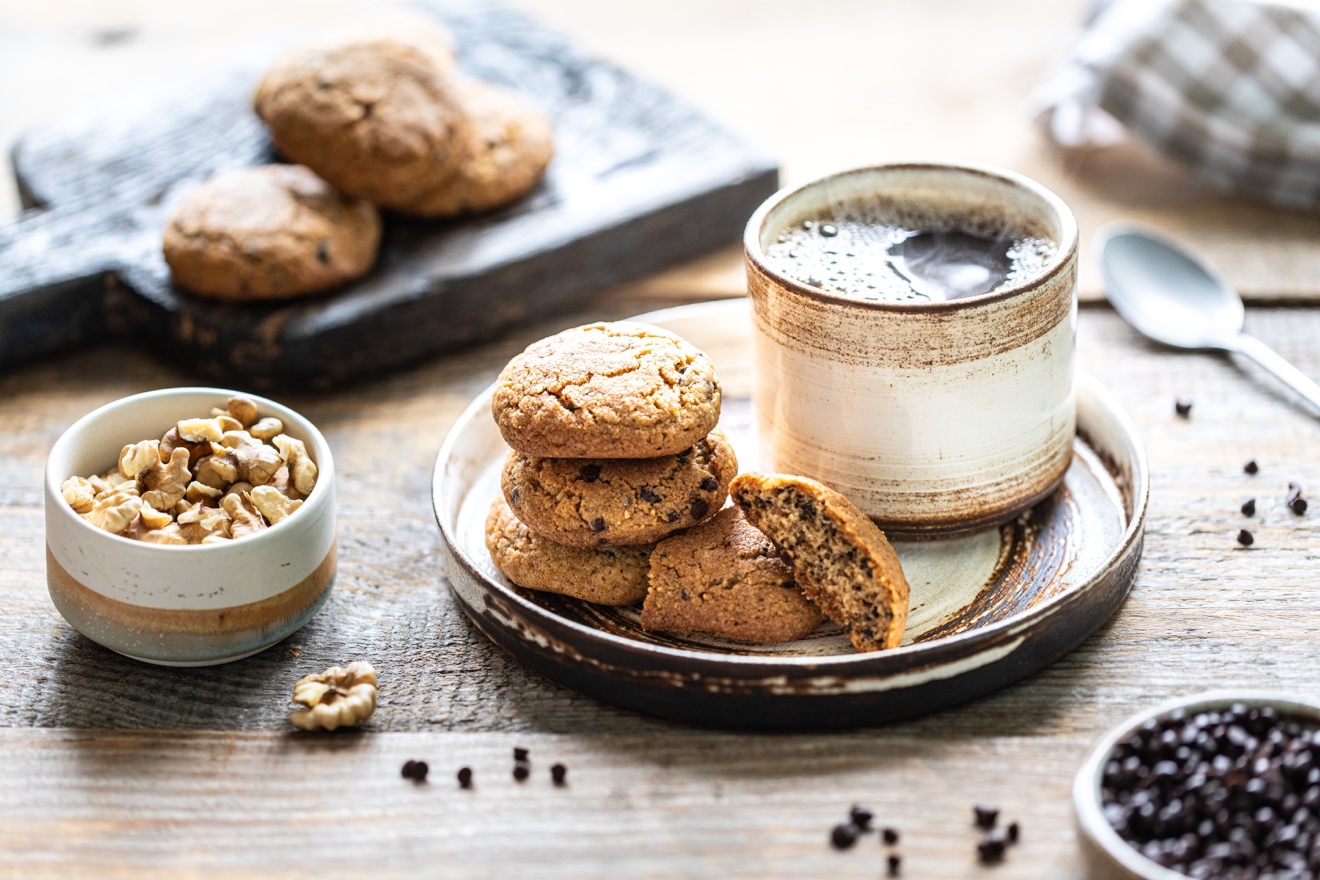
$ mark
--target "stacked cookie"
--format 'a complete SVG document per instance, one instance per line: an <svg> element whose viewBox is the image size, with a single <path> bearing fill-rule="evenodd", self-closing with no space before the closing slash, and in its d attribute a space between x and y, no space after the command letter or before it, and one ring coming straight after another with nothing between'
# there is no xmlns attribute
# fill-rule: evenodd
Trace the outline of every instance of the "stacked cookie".
<svg viewBox="0 0 1320 880"><path fill-rule="evenodd" d="M300 165L275 165L222 173L185 198L164 232L163 253L177 283L195 293L230 300L278 299L318 292L364 275L375 262L382 232L377 206L418 218L442 218L491 210L518 199L538 184L553 154L552 129L544 115L515 92L492 84L457 77L448 33L428 15L403 10L380 14L327 33L276 62L261 80L254 95L254 110L267 125L279 152Z"/></svg>
<svg viewBox="0 0 1320 880"><path fill-rule="evenodd" d="M491 411L510 450L502 475L503 498L494 504L487 525L487 543L496 565L518 585L615 605L634 604L646 597L650 554L656 541L708 519L722 507L738 467L733 449L717 426L721 397L715 370L705 355L677 336L650 325L616 321L575 328L535 343L508 364L496 382Z"/></svg>

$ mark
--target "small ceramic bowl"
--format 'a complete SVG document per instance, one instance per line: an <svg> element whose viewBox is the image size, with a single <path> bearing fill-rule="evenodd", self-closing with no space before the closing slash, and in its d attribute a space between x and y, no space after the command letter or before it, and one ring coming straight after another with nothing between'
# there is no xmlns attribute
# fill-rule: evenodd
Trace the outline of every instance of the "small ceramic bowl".
<svg viewBox="0 0 1320 880"><path fill-rule="evenodd" d="M150 663L177 666L215 665L250 656L278 642L305 624L328 598L336 568L334 463L324 437L305 417L269 399L243 394L257 404L259 415L280 418L288 435L303 441L319 472L314 490L295 514L255 536L217 544L174 546L143 543L98 529L81 518L64 500L61 487L69 476L101 473L115 465L123 445L162 435L179 419L201 417L239 392L210 388L184 387L149 392L116 400L80 419L57 440L46 462L45 503L48 589L55 606L71 625L94 641L121 654Z"/></svg>
<svg viewBox="0 0 1320 880"><path fill-rule="evenodd" d="M1104 768L1116 745L1130 736L1147 720L1164 718L1177 709L1182 709L1190 715L1198 712L1220 710L1239 702L1250 708L1272 706L1282 714L1298 717L1320 724L1320 704L1297 696L1258 690L1217 690L1171 701L1131 717L1104 736L1089 755L1074 779L1073 796L1079 836L1088 868L1087 877L1120 880L1186 880L1186 875L1166 868L1147 858L1118 834L1103 815L1101 786Z"/></svg>

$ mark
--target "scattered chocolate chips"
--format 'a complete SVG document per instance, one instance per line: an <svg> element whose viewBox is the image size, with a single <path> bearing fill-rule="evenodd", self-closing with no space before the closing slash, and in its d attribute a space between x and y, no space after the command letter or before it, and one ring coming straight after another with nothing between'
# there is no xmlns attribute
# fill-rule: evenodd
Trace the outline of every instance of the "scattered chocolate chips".
<svg viewBox="0 0 1320 880"><path fill-rule="evenodd" d="M896 854L890 854L887 859L887 876L892 877L900 876L901 866L901 857Z"/></svg>
<svg viewBox="0 0 1320 880"><path fill-rule="evenodd" d="M1259 467L1254 459L1248 461L1243 468L1244 472L1249 475L1254 475L1258 473Z"/></svg>
<svg viewBox="0 0 1320 880"><path fill-rule="evenodd" d="M1307 509L1307 503L1306 499L1302 497L1302 488L1300 484L1296 482L1289 482L1286 503L1293 512L1298 515L1304 514Z"/></svg>
<svg viewBox="0 0 1320 880"><path fill-rule="evenodd" d="M1183 418L1188 418L1192 409L1193 404L1190 400L1182 399L1176 399L1174 406L1176 415Z"/></svg>
<svg viewBox="0 0 1320 880"><path fill-rule="evenodd" d="M1100 802L1106 819L1126 842L1154 862L1192 877L1313 877L1320 834L1320 732L1311 721L1285 715L1270 706L1250 708L1240 703L1221 709L1189 713L1178 709L1162 719L1151 719L1115 746L1103 769Z"/></svg>
<svg viewBox="0 0 1320 880"><path fill-rule="evenodd" d="M530 776L530 770L527 764L523 763L519 763L514 766L512 773L514 779L519 782L525 781Z"/></svg>
<svg viewBox="0 0 1320 880"><path fill-rule="evenodd" d="M407 760L403 766L401 772L403 778L411 779L417 782L425 782L429 771L429 766L425 761Z"/></svg>
<svg viewBox="0 0 1320 880"><path fill-rule="evenodd" d="M602 532L606 527L605 520L601 517L596 517L589 524L591 531L596 532Z"/></svg>
<svg viewBox="0 0 1320 880"><path fill-rule="evenodd" d="M900 838L899 832L895 829L891 827L887 827L882 830L881 835L884 844L893 846L898 843Z"/></svg>
<svg viewBox="0 0 1320 880"><path fill-rule="evenodd" d="M690 506L690 516L695 520L700 520L705 517L709 510L710 504L704 499L697 498L692 500Z"/></svg>
<svg viewBox="0 0 1320 880"><path fill-rule="evenodd" d="M513 747L513 759L518 762L527 762L529 759L529 754L527 748L517 747Z"/></svg>
<svg viewBox="0 0 1320 880"><path fill-rule="evenodd" d="M1245 500L1241 506L1241 510L1242 514L1249 517L1255 515L1256 511L1256 501L1254 497Z"/></svg>
<svg viewBox="0 0 1320 880"><path fill-rule="evenodd" d="M1252 532L1246 529L1240 529L1240 530L1237 536L1237 542L1244 547L1250 547L1254 542L1254 536Z"/></svg>
<svg viewBox="0 0 1320 880"><path fill-rule="evenodd" d="M859 833L857 827L851 822L836 824L831 833L831 842L834 848L842 850L850 848L855 844Z"/></svg>
<svg viewBox="0 0 1320 880"><path fill-rule="evenodd" d="M991 833L977 844L977 850L978 860L983 864L994 864L1002 861L1006 851L1006 841L1002 834Z"/></svg>
<svg viewBox="0 0 1320 880"><path fill-rule="evenodd" d="M718 487L718 480L713 476L707 476L700 481L699 488L704 491L715 491Z"/></svg>
<svg viewBox="0 0 1320 880"><path fill-rule="evenodd" d="M849 816L852 823L861 831L866 831L870 829L873 818L873 812L868 808L860 804L854 804L850 809Z"/></svg>
<svg viewBox="0 0 1320 880"><path fill-rule="evenodd" d="M997 808L993 808L980 804L974 805L974 817L975 825L979 828L988 830L994 828L997 822L999 811Z"/></svg>
<svg viewBox="0 0 1320 880"><path fill-rule="evenodd" d="M466 789L471 788L473 775L472 770L468 767L461 767L457 773L457 780L461 788Z"/></svg>
<svg viewBox="0 0 1320 880"><path fill-rule="evenodd" d="M662 500L661 496L653 490L648 487L642 487L639 491L640 496L643 501L653 504L658 503Z"/></svg>
<svg viewBox="0 0 1320 880"><path fill-rule="evenodd" d="M601 469L600 465L591 464L580 467L579 477L583 482L590 483L595 483L599 478L601 473Z"/></svg>
<svg viewBox="0 0 1320 880"><path fill-rule="evenodd" d="M557 786L562 786L566 784L566 777L567 769L565 765L561 763L555 763L550 769L553 784Z"/></svg>
<svg viewBox="0 0 1320 880"><path fill-rule="evenodd" d="M1007 827L1007 839L1009 843L1014 844L1018 843L1020 836L1020 827L1019 823L1015 821Z"/></svg>

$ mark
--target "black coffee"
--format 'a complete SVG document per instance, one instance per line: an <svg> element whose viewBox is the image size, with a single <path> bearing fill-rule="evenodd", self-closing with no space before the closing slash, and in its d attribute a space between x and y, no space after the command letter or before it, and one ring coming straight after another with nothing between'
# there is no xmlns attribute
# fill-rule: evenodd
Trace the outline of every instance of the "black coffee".
<svg viewBox="0 0 1320 880"><path fill-rule="evenodd" d="M951 300L975 296L1010 287L1041 273L1056 255L1057 245L1045 237L1008 231L992 237L961 229L916 229L864 219L832 217L805 221L785 229L765 251L769 263L776 271L819 289L853 298L892 302L925 302Z"/></svg>

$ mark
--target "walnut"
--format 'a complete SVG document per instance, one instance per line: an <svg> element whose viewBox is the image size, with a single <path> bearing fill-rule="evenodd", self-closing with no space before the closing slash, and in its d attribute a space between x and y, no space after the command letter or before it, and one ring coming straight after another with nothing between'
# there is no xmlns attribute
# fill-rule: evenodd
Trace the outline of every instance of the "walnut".
<svg viewBox="0 0 1320 880"><path fill-rule="evenodd" d="M112 494L115 487L102 477L94 475L88 479L88 483L95 497L101 497L108 494Z"/></svg>
<svg viewBox="0 0 1320 880"><path fill-rule="evenodd" d="M232 452L226 450L222 452L202 457L197 462L194 472L195 481L216 489L224 490L238 479L237 472L237 462Z"/></svg>
<svg viewBox="0 0 1320 880"><path fill-rule="evenodd" d="M173 517L169 512L159 511L147 504L144 504L139 511L138 518L146 529L151 530L163 528L167 526L173 521Z"/></svg>
<svg viewBox="0 0 1320 880"><path fill-rule="evenodd" d="M157 440L145 440L137 443L124 446L120 454L118 462L118 473L126 479L135 479L139 474L150 466L160 462L159 450L160 444Z"/></svg>
<svg viewBox="0 0 1320 880"><path fill-rule="evenodd" d="M288 465L295 490L303 496L309 496L315 487L318 471L316 464L309 458L304 442L282 434L273 438L271 442L279 451L280 455Z"/></svg>
<svg viewBox="0 0 1320 880"><path fill-rule="evenodd" d="M216 532L208 535L200 541L201 544L227 543L233 539L228 535Z"/></svg>
<svg viewBox="0 0 1320 880"><path fill-rule="evenodd" d="M115 493L96 500L90 512L83 517L94 526L115 534L124 532L137 515L144 501L135 495L124 493Z"/></svg>
<svg viewBox="0 0 1320 880"><path fill-rule="evenodd" d="M210 443L191 443L180 437L177 426L171 428L160 440L160 459L163 464L170 460L175 449L180 448L186 449L189 453L188 467L192 467L200 457L210 452Z"/></svg>
<svg viewBox="0 0 1320 880"><path fill-rule="evenodd" d="M235 450L234 454L237 464L237 470L240 480L256 485L263 485L272 481L283 462L280 453L270 446L262 444L254 447L241 447Z"/></svg>
<svg viewBox="0 0 1320 880"><path fill-rule="evenodd" d="M231 535L235 538L240 538L259 533L268 527L265 521L253 506L249 495L245 492L241 494L226 494L221 501L223 509L232 518Z"/></svg>
<svg viewBox="0 0 1320 880"><path fill-rule="evenodd" d="M167 510L175 506L184 496L192 475L188 469L189 451L181 446L173 449L169 463L157 463L140 474L143 486L149 491L144 492L142 497L145 502L158 510Z"/></svg>
<svg viewBox="0 0 1320 880"><path fill-rule="evenodd" d="M369 719L376 708L377 692L377 678L374 668L366 661L353 661L345 668L333 667L320 674L308 675L298 681L293 688L293 701L308 706L308 709L294 712L289 719L293 725L304 730L322 729L332 731L340 727L357 726Z"/></svg>
<svg viewBox="0 0 1320 880"><path fill-rule="evenodd" d="M182 440L188 443L200 444L204 441L220 442L224 432L217 419L187 419L179 421L174 428Z"/></svg>
<svg viewBox="0 0 1320 880"><path fill-rule="evenodd" d="M246 447L258 447L263 445L262 441L254 437L248 432L244 430L225 432L222 436L221 442L222 446L228 449L235 450Z"/></svg>
<svg viewBox="0 0 1320 880"><path fill-rule="evenodd" d="M76 513L83 514L87 513L92 510L97 493L91 481L85 478L74 476L65 481L62 487L62 493L65 500Z"/></svg>
<svg viewBox="0 0 1320 880"><path fill-rule="evenodd" d="M244 397L235 396L230 398L227 402L227 413L246 427L253 424L257 418L257 408L254 402Z"/></svg>
<svg viewBox="0 0 1320 880"><path fill-rule="evenodd" d="M248 430L251 435L263 441L268 441L278 435L283 433L283 424L279 419L272 417L266 417L253 424Z"/></svg>
<svg viewBox="0 0 1320 880"><path fill-rule="evenodd" d="M225 497L232 495L236 495L241 496L242 494L250 492L253 487L250 483L240 481L232 484L225 492Z"/></svg>
<svg viewBox="0 0 1320 880"><path fill-rule="evenodd" d="M271 485L261 485L253 488L249 494L253 507L272 525L279 523L298 509L304 503L300 500L292 500Z"/></svg>
<svg viewBox="0 0 1320 880"><path fill-rule="evenodd" d="M244 426L236 419L226 414L215 415L213 409L213 415L220 427L222 434L226 432L243 430Z"/></svg>
<svg viewBox="0 0 1320 880"><path fill-rule="evenodd" d="M185 545L189 543L183 535L179 526L175 522L162 528L148 531L139 538L143 541L151 543L175 545Z"/></svg>
<svg viewBox="0 0 1320 880"><path fill-rule="evenodd" d="M177 518L177 522L183 536L191 543L202 543L205 538L218 534L225 538L231 537L231 518L228 512L220 508L206 507L199 504Z"/></svg>
<svg viewBox="0 0 1320 880"><path fill-rule="evenodd" d="M208 501L214 501L222 496L224 490L220 488L215 488L196 481L188 484L185 495L185 499L196 504L204 504Z"/></svg>

